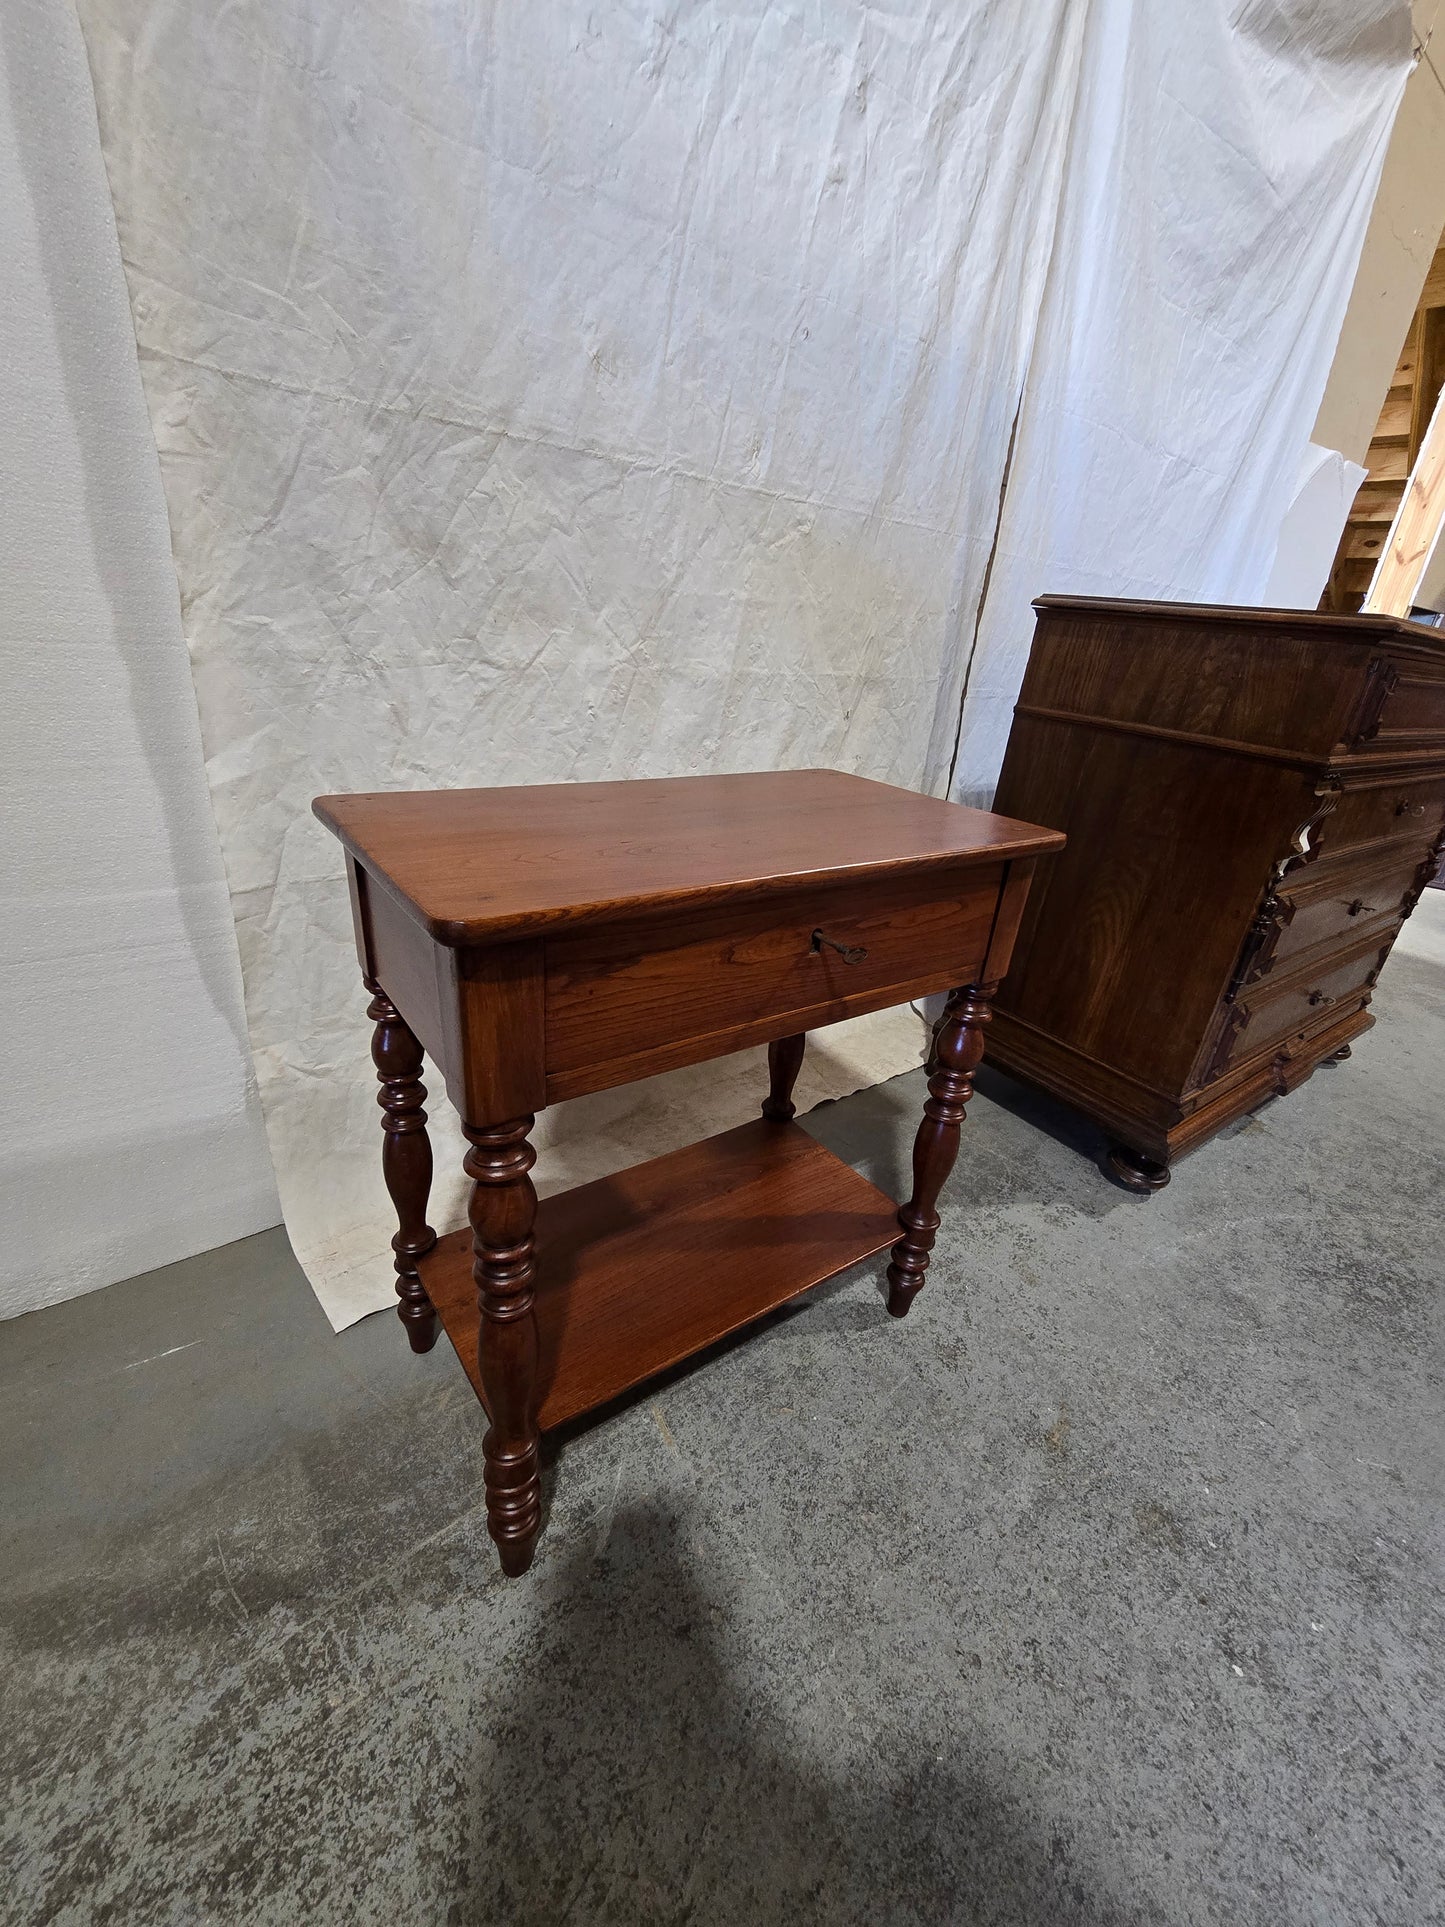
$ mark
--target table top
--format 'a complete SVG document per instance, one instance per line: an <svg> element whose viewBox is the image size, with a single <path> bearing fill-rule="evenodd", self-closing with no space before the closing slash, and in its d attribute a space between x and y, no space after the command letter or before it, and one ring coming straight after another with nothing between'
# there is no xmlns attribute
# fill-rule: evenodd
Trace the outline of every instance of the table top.
<svg viewBox="0 0 1445 1927"><path fill-rule="evenodd" d="M460 946L741 894L758 897L797 886L1034 856L1063 847L1063 834L832 770L795 771L483 789L384 792L319 797L312 809L360 862L442 943Z"/></svg>

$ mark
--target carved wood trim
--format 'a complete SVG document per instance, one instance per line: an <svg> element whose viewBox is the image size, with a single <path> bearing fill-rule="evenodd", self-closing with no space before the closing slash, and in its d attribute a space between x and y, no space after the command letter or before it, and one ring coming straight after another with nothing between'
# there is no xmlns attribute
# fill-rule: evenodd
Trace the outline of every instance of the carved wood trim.
<svg viewBox="0 0 1445 1927"><path fill-rule="evenodd" d="M1279 895L1285 878L1318 859L1322 849L1321 826L1338 805L1341 790L1338 781L1328 780L1316 788L1317 808L1292 834L1286 854L1276 861L1254 916L1244 938L1234 972L1222 1001L1232 1006L1241 992L1267 975L1273 966L1280 936L1296 914L1294 902Z"/></svg>
<svg viewBox="0 0 1445 1927"><path fill-rule="evenodd" d="M1445 865L1445 828L1443 828L1417 870L1415 877L1401 903L1401 922L1408 919L1417 907L1424 892L1435 880Z"/></svg>
<svg viewBox="0 0 1445 1927"><path fill-rule="evenodd" d="M1293 919L1295 908L1293 903L1281 898L1272 882L1265 894L1247 931L1234 972L1224 998L1226 1005L1233 1005L1242 991L1266 976L1272 968L1280 935Z"/></svg>
<svg viewBox="0 0 1445 1927"><path fill-rule="evenodd" d="M1206 1086L1222 1073L1232 1057L1235 1045L1248 1022L1249 1013L1245 1007L1236 1003L1229 1003L1201 1081Z"/></svg>
<svg viewBox="0 0 1445 1927"><path fill-rule="evenodd" d="M1346 730L1344 741L1351 747L1373 740L1378 734L1381 727L1385 705L1399 682L1399 669L1386 657L1375 657L1369 664L1360 698L1353 717Z"/></svg>

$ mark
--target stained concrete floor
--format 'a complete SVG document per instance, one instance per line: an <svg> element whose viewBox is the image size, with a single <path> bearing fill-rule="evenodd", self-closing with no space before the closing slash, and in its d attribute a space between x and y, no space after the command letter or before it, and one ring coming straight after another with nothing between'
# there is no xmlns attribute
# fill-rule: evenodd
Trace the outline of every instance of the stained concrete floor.
<svg viewBox="0 0 1445 1927"><path fill-rule="evenodd" d="M0 1328L5 1813L0 1912L9 1922L626 1923L1424 1923L1445 1919L1445 1631L1442 1621L1442 1134L1445 1130L1445 964L1400 955L1381 981L1378 1026L1353 1057L1189 1160L1160 1198L1135 1200L1100 1176L1088 1127L985 1072L928 1287L903 1325L885 1317L873 1263L564 1441L548 1476L550 1516L531 1578L500 1579L479 1511L479 1414L447 1348L413 1360L389 1317L332 1337L278 1231ZM916 1074L816 1113L810 1128L883 1183L897 1185L922 1095Z"/></svg>

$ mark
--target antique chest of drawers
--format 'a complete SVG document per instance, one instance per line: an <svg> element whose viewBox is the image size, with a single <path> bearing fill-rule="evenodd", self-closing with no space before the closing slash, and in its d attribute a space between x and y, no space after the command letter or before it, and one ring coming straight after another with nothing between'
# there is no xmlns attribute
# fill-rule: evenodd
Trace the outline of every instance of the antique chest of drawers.
<svg viewBox="0 0 1445 1927"><path fill-rule="evenodd" d="M989 1036L989 1060L1091 1114L1113 1138L1109 1167L1130 1188L1153 1191L1168 1181L1170 1162L1270 1096L1290 1092L1322 1062L1348 1057L1351 1040L1371 1025L1370 994L1393 942L1445 853L1445 647L1434 631L1395 618L1045 596L1036 603L1037 629L996 796L998 811L1067 832L1067 849L1039 870Z"/></svg>

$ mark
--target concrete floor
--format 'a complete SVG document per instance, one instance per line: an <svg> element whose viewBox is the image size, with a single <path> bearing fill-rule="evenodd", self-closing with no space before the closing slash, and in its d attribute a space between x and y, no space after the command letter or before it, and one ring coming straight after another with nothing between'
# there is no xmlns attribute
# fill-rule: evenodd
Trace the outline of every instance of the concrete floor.
<svg viewBox="0 0 1445 1927"><path fill-rule="evenodd" d="M549 1480L550 1517L531 1578L501 1581L478 1508L480 1417L448 1348L414 1360L390 1317L334 1338L275 1232L0 1329L5 1806L0 1913L9 1922L636 1923L1419 1923L1445 1920L1445 1627L1442 1623L1442 1133L1445 1129L1445 964L1399 955L1380 984L1379 1024L1353 1057L1190 1159L1157 1200L1133 1199L1100 1176L1088 1127L985 1072L927 1290L901 1326L883 1314L874 1263L563 1442ZM916 1075L815 1113L815 1132L886 1185L897 1185L922 1096Z"/></svg>

